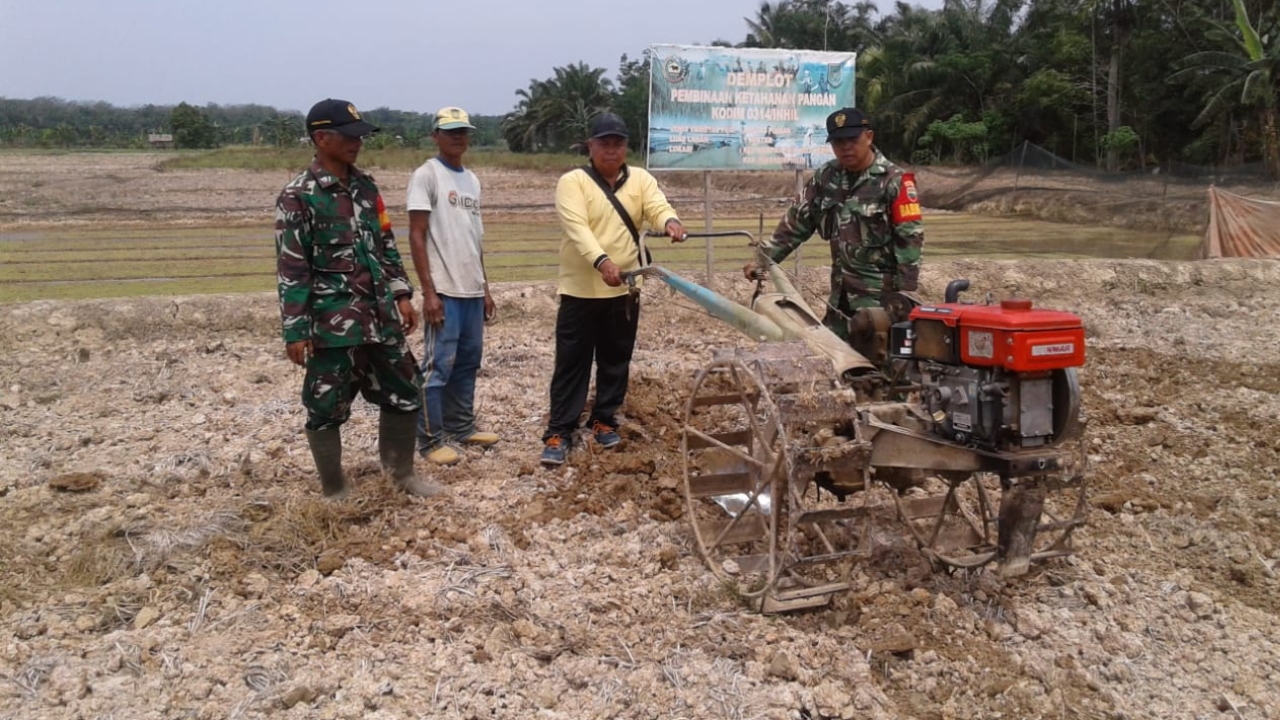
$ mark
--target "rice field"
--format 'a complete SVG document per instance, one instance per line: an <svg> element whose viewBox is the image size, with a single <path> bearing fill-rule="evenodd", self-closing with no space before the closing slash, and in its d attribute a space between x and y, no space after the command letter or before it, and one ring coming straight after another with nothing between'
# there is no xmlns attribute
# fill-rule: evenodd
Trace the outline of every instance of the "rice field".
<svg viewBox="0 0 1280 720"><path fill-rule="evenodd" d="M275 282L274 247L271 229L240 226L227 227L59 229L0 234L0 303L40 300L272 291ZM931 258L1121 258L1190 259L1199 240L1197 236L1054 223L1018 218L997 218L956 214L929 214L926 219L925 263ZM552 222L486 223L486 267L491 281L546 281L556 278L560 229ZM738 268L751 257L745 238L692 239L678 246L663 238L652 238L649 244L656 263L677 271L698 272L706 269L709 241L714 271ZM716 223L715 231L742 230L759 234L758 218L733 218ZM802 247L802 262L825 264L829 254L819 238ZM400 237L400 248L408 263L407 239ZM687 227L694 232L700 227L692 220Z"/></svg>

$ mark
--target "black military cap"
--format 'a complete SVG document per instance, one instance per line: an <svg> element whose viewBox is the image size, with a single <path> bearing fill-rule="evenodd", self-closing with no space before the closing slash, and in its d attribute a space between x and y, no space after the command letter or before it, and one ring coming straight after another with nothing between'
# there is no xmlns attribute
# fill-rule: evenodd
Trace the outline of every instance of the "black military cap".
<svg viewBox="0 0 1280 720"><path fill-rule="evenodd" d="M869 118L861 111L855 108L842 108L829 115L826 121L827 134L827 141L829 142L838 138L846 138L857 137L865 130L870 128Z"/></svg>
<svg viewBox="0 0 1280 720"><path fill-rule="evenodd" d="M316 103L306 116L306 128L308 134L318 130L333 129L349 137L361 137L381 131L378 127L364 121L358 110L348 101L329 98Z"/></svg>
<svg viewBox="0 0 1280 720"><path fill-rule="evenodd" d="M593 120L590 126L590 139L596 139L608 136L618 136L628 138L628 131L625 123L620 116L607 112L599 115Z"/></svg>

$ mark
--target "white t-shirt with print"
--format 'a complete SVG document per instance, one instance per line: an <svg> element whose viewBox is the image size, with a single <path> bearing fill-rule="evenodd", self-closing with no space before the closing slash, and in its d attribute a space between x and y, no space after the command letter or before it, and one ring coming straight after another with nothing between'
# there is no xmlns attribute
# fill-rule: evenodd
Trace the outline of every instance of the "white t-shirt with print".
<svg viewBox="0 0 1280 720"><path fill-rule="evenodd" d="M481 188L477 176L468 169L455 170L433 157L414 171L407 188L407 210L430 212L426 245L431 277L437 293L453 297L484 297L485 284L481 250L483 227L480 211Z"/></svg>

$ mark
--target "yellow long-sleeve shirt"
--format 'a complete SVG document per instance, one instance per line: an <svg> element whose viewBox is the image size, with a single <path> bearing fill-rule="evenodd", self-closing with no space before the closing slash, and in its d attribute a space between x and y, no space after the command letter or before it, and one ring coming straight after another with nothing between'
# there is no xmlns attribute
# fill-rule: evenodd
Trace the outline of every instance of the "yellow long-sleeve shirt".
<svg viewBox="0 0 1280 720"><path fill-rule="evenodd" d="M584 169L575 169L560 177L556 191L556 209L562 226L562 240L559 253L560 266L557 290L559 294L583 298L607 298L627 294L627 286L611 287L605 284L595 265L603 254L624 271L640 268L638 248L623 220L593 178ZM619 202L628 212L637 229L644 233L645 228L661 232L668 221L678 218L653 176L644 169L624 167L621 183L614 189Z"/></svg>

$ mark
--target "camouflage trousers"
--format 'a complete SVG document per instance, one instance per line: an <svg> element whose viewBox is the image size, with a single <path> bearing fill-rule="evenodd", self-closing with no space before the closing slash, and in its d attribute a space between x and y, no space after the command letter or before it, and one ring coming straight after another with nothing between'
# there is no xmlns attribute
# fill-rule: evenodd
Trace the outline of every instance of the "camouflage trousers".
<svg viewBox="0 0 1280 720"><path fill-rule="evenodd" d="M850 323L855 314L859 309L880 307L881 303L879 292L880 288L876 287L873 294L849 294L838 288L833 291L825 314L822 321L824 326L828 328L847 344L851 341Z"/></svg>
<svg viewBox="0 0 1280 720"><path fill-rule="evenodd" d="M381 407L416 413L420 407L422 392L422 380L416 361L403 338L390 343L366 344L354 346L316 349L308 361L302 392L302 402L308 413L307 429L316 430L339 426L349 419L351 406L357 391L368 401Z"/></svg>

